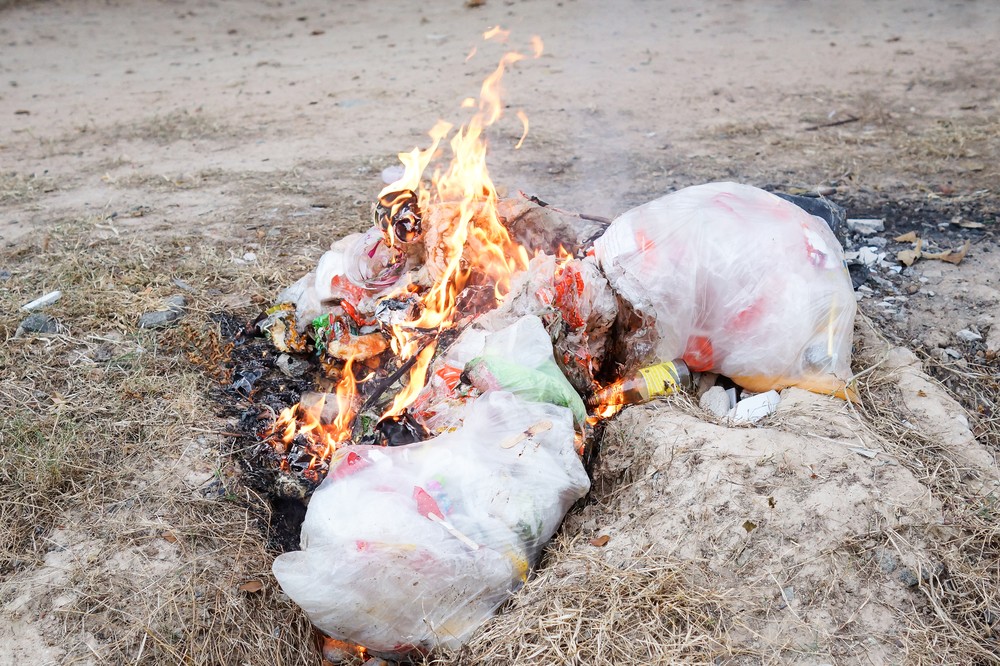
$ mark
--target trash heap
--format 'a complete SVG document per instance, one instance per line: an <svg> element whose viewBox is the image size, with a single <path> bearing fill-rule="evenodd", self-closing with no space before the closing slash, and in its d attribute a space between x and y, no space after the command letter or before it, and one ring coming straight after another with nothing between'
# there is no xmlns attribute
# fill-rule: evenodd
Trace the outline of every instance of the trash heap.
<svg viewBox="0 0 1000 666"><path fill-rule="evenodd" d="M321 367L315 396L279 413L268 439L284 470L315 484L301 531L301 550L279 555L272 568L280 584L328 637L376 656L403 657L461 645L525 579L570 507L590 490L585 465L593 426L631 402L676 391L697 373L720 373L755 393L793 385L846 397L855 300L838 242L825 222L786 200L748 186L724 182L688 188L627 212L614 222L560 211L533 197L500 197L487 171L485 130L504 115L498 87L505 69L527 56L509 51L483 83L479 97L462 103L476 112L457 131L441 120L430 132L430 147L399 155L405 170L379 193L370 230L334 241L314 270L286 290L256 324L291 365L294 355L310 355ZM497 27L483 39L508 39ZM542 54L541 39L531 39L535 58ZM446 144L452 155L447 165L440 158Z"/></svg>
<svg viewBox="0 0 1000 666"><path fill-rule="evenodd" d="M676 390L689 376L723 375L773 410L772 391L792 386L847 398L855 299L840 245L826 221L779 197L744 184L716 183L684 189L629 211L607 226L522 198L496 201L495 220L509 236L499 244L522 264L505 276L493 265L482 267L483 246L472 214L463 245L444 240L464 215L451 202L420 202L413 190L382 193L371 230L336 241L313 271L287 290L259 325L280 351L315 355L338 390L318 409L300 407L275 427L286 429L287 455L308 456L313 474L325 477L311 498L301 533L301 550L277 556L273 570L282 587L325 634L388 658L459 646L521 585L568 509L590 489L583 460L593 425L631 402ZM450 313L428 318L429 302L451 265L463 266L467 277L452 286ZM629 379L642 382L646 391L611 390ZM439 248L457 248L459 260Z"/></svg>

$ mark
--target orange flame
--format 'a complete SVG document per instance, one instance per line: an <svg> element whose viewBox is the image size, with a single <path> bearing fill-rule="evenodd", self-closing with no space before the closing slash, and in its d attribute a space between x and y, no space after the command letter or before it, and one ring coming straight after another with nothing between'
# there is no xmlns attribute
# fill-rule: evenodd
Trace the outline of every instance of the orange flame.
<svg viewBox="0 0 1000 666"><path fill-rule="evenodd" d="M513 241L497 215L498 195L487 170L485 130L503 116L499 84L507 68L526 57L518 52L504 53L495 70L483 81L478 100L468 98L461 107L477 109L467 124L457 128L448 143L452 156L447 168L436 167L428 185L423 174L440 153L441 143L452 133L453 125L439 120L430 131L431 146L398 154L405 170L402 177L382 190L378 199L404 191L415 192L425 227L429 224L441 225L435 238L434 282L421 296L419 313L414 320L392 326L391 347L401 362L412 361L406 386L398 393L381 418L400 415L412 404L423 387L436 347L436 340L427 341L427 331L442 331L454 325L457 299L472 277L492 284L497 301L509 292L512 275L527 268L529 259L525 249ZM357 387L350 359L337 388L338 415L332 424L321 424L322 405L307 411L299 405L283 411L275 423L274 432L281 431L281 439L287 446L297 435L307 435L317 456L327 458L337 447L350 438ZM506 41L510 33L497 26L482 34L485 40ZM517 147L522 144L529 128L526 114L518 112L524 131ZM541 55L541 39L531 38L534 57ZM403 295L413 289L406 285L396 295ZM396 244L390 226L388 243Z"/></svg>
<svg viewBox="0 0 1000 666"><path fill-rule="evenodd" d="M503 29L498 25L483 33L483 40L488 41L495 39L501 43L506 43L511 31Z"/></svg>
<svg viewBox="0 0 1000 666"><path fill-rule="evenodd" d="M516 112L517 117L521 120L523 128L523 132L521 137L517 144L515 145L515 149L520 149L524 142L529 130L529 124L528 119L526 115L521 109Z"/></svg>
<svg viewBox="0 0 1000 666"><path fill-rule="evenodd" d="M338 412L332 423L326 424L322 423L322 414L326 405L326 396L322 396L314 403L306 405L301 402L293 406L282 409L271 432L281 431L280 439L285 452L289 449L296 437L303 436L308 440L307 451L313 456L309 467L314 468L319 460L327 460L338 447L350 438L353 415L353 401L357 391L352 365L354 360L350 358L344 366L342 378L336 389Z"/></svg>
<svg viewBox="0 0 1000 666"><path fill-rule="evenodd" d="M535 35L531 37L531 41L533 53L533 57L537 59L543 54L544 50L544 45L542 40L539 36Z"/></svg>
<svg viewBox="0 0 1000 666"><path fill-rule="evenodd" d="M419 208L426 212L432 204L456 211L448 233L442 237L443 266L435 282L422 298L422 310L417 319L394 327L393 347L404 361L418 352L414 328L443 330L453 325L457 296L464 289L473 272L493 282L497 300L509 292L511 275L528 267L527 251L512 240L497 216L498 195L487 170L485 129L501 118L503 107L500 96L500 80L508 67L525 57L518 52L507 52L481 86L477 113L454 133L449 143L453 158L445 170L435 169L429 188L425 188L420 179L441 140L451 129L450 125L439 123L431 133L434 143L430 149L399 155L406 166L406 173L401 180L386 187L383 194L406 188L418 193ZM423 386L428 366L433 356L434 345L429 345L421 351L410 372L408 385L397 396L382 418L400 414L411 404ZM498 27L484 33L484 38L505 40L509 33ZM527 132L527 116L519 110L518 115Z"/></svg>

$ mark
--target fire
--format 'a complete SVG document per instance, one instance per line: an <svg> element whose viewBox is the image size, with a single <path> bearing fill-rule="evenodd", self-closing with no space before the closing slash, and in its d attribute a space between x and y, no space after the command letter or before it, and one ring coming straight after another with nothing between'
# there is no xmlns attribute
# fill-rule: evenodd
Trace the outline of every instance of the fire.
<svg viewBox="0 0 1000 666"><path fill-rule="evenodd" d="M291 447L296 437L304 437L308 442L307 450L311 457L308 467L314 469L319 460L326 460L344 442L350 439L353 416L353 402L358 389L354 374L352 360L348 360L343 369L343 376L336 389L337 415L330 424L322 423L322 415L326 406L326 395L322 396L313 404L306 406L301 402L280 412L277 418L272 432L276 435L280 430L281 447L286 451Z"/></svg>
<svg viewBox="0 0 1000 666"><path fill-rule="evenodd" d="M382 190L380 199L402 190L415 191L420 211L452 212L451 219L441 221L450 228L441 238L442 267L434 283L421 300L422 310L417 319L393 327L393 349L399 350L401 360L409 360L417 351L416 339L421 335L416 329L441 331L453 326L457 298L474 274L492 282L498 302L509 291L511 276L527 268L529 258L525 249L513 241L497 215L498 196L486 165L487 144L484 131L501 118L503 109L499 84L507 68L525 57L520 53L508 52L501 59L497 67L484 81L481 87L477 111L468 122L456 131L449 142L452 158L447 169L435 168L429 187L423 183L422 176L442 141L452 128L449 124L440 122L431 130L432 146L423 152L418 149L399 156L406 168L403 177ZM399 415L413 402L423 385L436 345L432 343L423 346L410 372L408 385L398 394L383 418ZM495 28L484 34L484 39L507 39L506 31ZM520 114L526 135L527 116Z"/></svg>
<svg viewBox="0 0 1000 666"><path fill-rule="evenodd" d="M402 177L379 192L379 205L389 216L389 223L382 226L386 245L402 250L423 232L429 272L434 282L420 293L419 308L414 319L392 325L390 345L401 364L409 363L408 381L381 418L403 415L423 387L440 332L455 326L457 298L473 279L476 285L492 285L497 303L510 291L511 276L527 268L529 260L526 250L513 240L497 215L498 194L486 166L487 143L484 132L504 115L499 85L506 70L527 56L512 51L503 55L494 71L482 83L478 99L467 98L461 107L476 109L470 120L453 132L454 125L439 120L430 131L431 146L398 155L405 171ZM327 459L336 448L349 440L356 407L357 384L351 359L347 361L337 392L338 413L332 424L321 424L322 407L306 410L300 405L282 411L273 430L287 447L297 436L306 436L314 445L309 450L319 459ZM445 141L452 155L447 167L436 166L428 182L424 174L441 153ZM510 33L497 26L483 33L484 40L505 43ZM522 145L528 132L528 117L520 110L515 112L524 129L516 148ZM532 56L540 57L544 45L538 37L531 38ZM405 285L388 297L410 296L414 285Z"/></svg>

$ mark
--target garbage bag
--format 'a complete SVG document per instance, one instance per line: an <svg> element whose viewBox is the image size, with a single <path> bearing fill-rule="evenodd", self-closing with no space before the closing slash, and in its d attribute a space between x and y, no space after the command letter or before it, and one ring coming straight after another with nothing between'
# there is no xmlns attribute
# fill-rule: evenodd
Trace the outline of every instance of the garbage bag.
<svg viewBox="0 0 1000 666"><path fill-rule="evenodd" d="M719 372L755 393L793 385L819 392L846 395L856 302L840 245L825 222L779 197L750 186L732 183L713 183L684 189L628 211L616 219L595 245L595 256L613 287L654 330L651 343L637 363L682 357L692 370Z"/></svg>
<svg viewBox="0 0 1000 666"><path fill-rule="evenodd" d="M306 611L313 623L331 637L361 645L382 656L400 656L416 651L459 647L523 581L570 506L589 491L589 479L574 449L573 416L568 409L550 404L528 402L508 392L489 392L468 404L461 428L423 442L396 447L354 446L338 450L331 461L328 476L312 496L302 528L300 551L281 554L272 567L283 590Z"/></svg>

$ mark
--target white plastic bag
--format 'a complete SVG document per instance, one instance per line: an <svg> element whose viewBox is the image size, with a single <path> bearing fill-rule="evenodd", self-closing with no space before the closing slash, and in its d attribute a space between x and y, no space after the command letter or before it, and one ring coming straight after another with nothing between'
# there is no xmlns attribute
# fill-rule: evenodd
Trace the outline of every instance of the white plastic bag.
<svg viewBox="0 0 1000 666"><path fill-rule="evenodd" d="M684 189L633 209L617 218L595 245L595 256L614 289L649 321L655 320L655 340L646 360L683 358L694 371L717 371L756 393L794 385L814 391L844 395L851 372L849 365L856 303L839 242L824 222L781 198L751 186L729 183L714 183Z"/></svg>
<svg viewBox="0 0 1000 666"><path fill-rule="evenodd" d="M465 421L460 429L424 442L392 448L361 446L345 447L334 454L328 475L311 499L301 533L302 550L279 555L272 568L284 591L306 611L312 622L329 636L364 646L371 651L386 656L461 645L523 581L570 506L589 490L589 479L574 449L573 419L570 410L548 404L527 402L509 393L491 391L466 406Z"/></svg>

